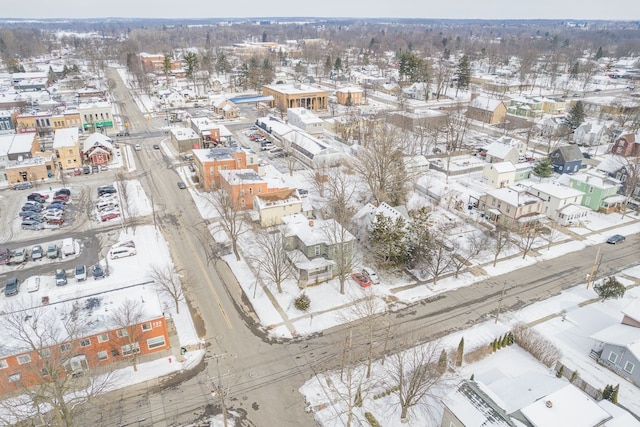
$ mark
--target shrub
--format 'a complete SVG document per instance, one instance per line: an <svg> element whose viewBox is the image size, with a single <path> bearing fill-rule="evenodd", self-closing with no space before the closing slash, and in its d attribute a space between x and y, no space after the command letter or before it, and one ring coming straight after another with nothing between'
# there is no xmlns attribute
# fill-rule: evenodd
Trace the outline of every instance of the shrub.
<svg viewBox="0 0 640 427"><path fill-rule="evenodd" d="M295 308L301 311L306 312L310 307L311 302L309 296L304 293L303 293L297 297L294 301L294 304Z"/></svg>
<svg viewBox="0 0 640 427"><path fill-rule="evenodd" d="M561 378L563 377L564 369L564 365L561 365L560 369L556 372L556 376L557 378Z"/></svg>
<svg viewBox="0 0 640 427"><path fill-rule="evenodd" d="M571 376L570 378L570 382L573 383L577 378L578 380L579 374L577 370L576 370L574 371L573 371Z"/></svg>
<svg viewBox="0 0 640 427"><path fill-rule="evenodd" d="M515 343L525 350L542 363L549 367L551 367L560 357L560 352L556 346L536 331L523 324L516 327L513 331L513 335Z"/></svg>
<svg viewBox="0 0 640 427"><path fill-rule="evenodd" d="M379 423L376 419L373 414L369 412L365 412L364 416L371 427L381 427Z"/></svg>

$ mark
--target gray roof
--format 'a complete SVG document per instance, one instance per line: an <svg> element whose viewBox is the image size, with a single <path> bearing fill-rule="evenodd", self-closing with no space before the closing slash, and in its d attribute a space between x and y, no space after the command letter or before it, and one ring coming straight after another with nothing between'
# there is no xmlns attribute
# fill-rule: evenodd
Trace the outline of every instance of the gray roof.
<svg viewBox="0 0 640 427"><path fill-rule="evenodd" d="M566 145L560 147L557 149L565 162L569 162L573 161L582 160L584 157L578 146L574 145Z"/></svg>

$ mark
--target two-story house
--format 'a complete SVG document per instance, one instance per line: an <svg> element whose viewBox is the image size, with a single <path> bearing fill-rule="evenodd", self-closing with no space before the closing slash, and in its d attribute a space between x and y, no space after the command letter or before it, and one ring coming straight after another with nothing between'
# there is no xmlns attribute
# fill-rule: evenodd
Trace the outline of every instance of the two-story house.
<svg viewBox="0 0 640 427"><path fill-rule="evenodd" d="M556 173L563 174L570 174L579 172L582 167L582 161L584 157L582 153L578 147L574 145L566 145L557 148L550 153L550 161L553 166Z"/></svg>
<svg viewBox="0 0 640 427"><path fill-rule="evenodd" d="M588 207L594 211L609 213L620 208L626 199L622 196L616 194L621 184L619 181L612 178L601 172L595 171L587 171L589 172L570 175L564 175L557 181L560 183L581 191L585 194L582 198L581 205Z"/></svg>
<svg viewBox="0 0 640 427"><path fill-rule="evenodd" d="M201 149L192 149L194 167L200 183L205 190L211 190L220 186L220 172L228 170L252 169L254 172L258 172L258 158L257 154L250 150L245 150L233 147L219 147L221 148Z"/></svg>
<svg viewBox="0 0 640 427"><path fill-rule="evenodd" d="M258 213L261 227L267 227L283 224L282 217L299 213L310 219L313 219L313 211L311 203L307 197L301 197L297 189L284 189L264 194L254 195L253 207Z"/></svg>
<svg viewBox="0 0 640 427"><path fill-rule="evenodd" d="M100 165L107 164L111 161L114 154L114 150L113 141L105 135L100 133L93 133L82 142L82 156L85 161L93 165Z"/></svg>
<svg viewBox="0 0 640 427"><path fill-rule="evenodd" d="M507 107L502 100L492 99L482 96L476 96L470 103L465 114L468 118L490 124L495 124L502 123L505 121L507 113Z"/></svg>
<svg viewBox="0 0 640 427"><path fill-rule="evenodd" d="M604 125L590 122L585 122L579 126L575 130L573 134L573 141L577 144L583 146L596 146L601 144L603 136L605 133L605 129Z"/></svg>
<svg viewBox="0 0 640 427"><path fill-rule="evenodd" d="M504 162L496 162L487 164L483 169L482 180L488 185L494 188L498 188L507 187L515 183L516 169L514 165L509 160Z"/></svg>
<svg viewBox="0 0 640 427"><path fill-rule="evenodd" d="M285 248L288 252L288 258L293 263L298 275L298 283L300 287L321 283L335 277L335 257L345 253L354 253L356 238L346 230L336 221L332 219L322 220L311 220L300 214L283 217L285 238Z"/></svg>
<svg viewBox="0 0 640 427"><path fill-rule="evenodd" d="M62 171L74 169L80 167L82 164L82 158L80 150L79 134L79 130L76 126L72 128L64 128L55 131L53 146L54 157L58 168Z"/></svg>
<svg viewBox="0 0 640 427"><path fill-rule="evenodd" d="M543 213L549 218L560 223L564 220L561 216L566 207L570 206L579 207L585 192L555 183L543 183L539 182L533 184L528 187L528 192L544 200ZM581 208L582 215L570 219L573 221L586 216L588 210Z"/></svg>
<svg viewBox="0 0 640 427"><path fill-rule="evenodd" d="M490 221L515 229L521 229L535 224L543 217L544 203L543 199L527 192L526 186L516 185L489 191L480 197L478 203L478 207Z"/></svg>
<svg viewBox="0 0 640 427"><path fill-rule="evenodd" d="M632 133L624 133L618 137L611 148L611 152L616 155L619 155L625 157L631 157L640 156L640 138L638 138L636 134Z"/></svg>

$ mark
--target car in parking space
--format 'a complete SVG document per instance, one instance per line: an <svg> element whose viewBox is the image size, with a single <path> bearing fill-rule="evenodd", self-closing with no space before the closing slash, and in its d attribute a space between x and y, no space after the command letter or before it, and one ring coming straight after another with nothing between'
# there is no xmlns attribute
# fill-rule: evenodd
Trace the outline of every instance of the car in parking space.
<svg viewBox="0 0 640 427"><path fill-rule="evenodd" d="M104 271L99 263L97 263L92 266L92 275L94 279L95 280L106 277L105 276Z"/></svg>
<svg viewBox="0 0 640 427"><path fill-rule="evenodd" d="M359 272L353 272L352 277L362 288L366 288L372 285L368 278Z"/></svg>
<svg viewBox="0 0 640 427"><path fill-rule="evenodd" d="M90 174L91 172L91 167L87 165L86 165L82 167L82 172L85 174Z"/></svg>
<svg viewBox="0 0 640 427"><path fill-rule="evenodd" d="M43 205L34 201L27 201L23 206L22 210L29 210L38 211L42 210Z"/></svg>
<svg viewBox="0 0 640 427"><path fill-rule="evenodd" d="M64 223L64 219L60 218L52 218L50 219L46 219L46 223L49 225L56 226L62 226Z"/></svg>
<svg viewBox="0 0 640 427"><path fill-rule="evenodd" d="M361 272L364 276L368 278L371 283L375 285L379 284L380 282L379 276L377 274L371 267L363 267Z"/></svg>
<svg viewBox="0 0 640 427"><path fill-rule="evenodd" d="M109 252L109 258L111 259L115 259L132 256L136 255L137 253L136 249L133 247L129 247L126 246L122 247L112 247Z"/></svg>
<svg viewBox="0 0 640 427"><path fill-rule="evenodd" d="M27 196L28 199L31 196L35 196L39 197L43 199L48 199L49 197L50 196L42 193L34 192Z"/></svg>
<svg viewBox="0 0 640 427"><path fill-rule="evenodd" d="M4 292L6 297L17 295L19 291L19 282L17 278L13 277L8 279L5 286L5 290Z"/></svg>
<svg viewBox="0 0 640 427"><path fill-rule="evenodd" d="M102 222L104 222L120 217L120 214L115 212L111 212L103 214L102 214L100 218Z"/></svg>
<svg viewBox="0 0 640 427"><path fill-rule="evenodd" d="M182 181L178 181L177 184L178 188L181 189L185 189L187 188L186 184Z"/></svg>
<svg viewBox="0 0 640 427"><path fill-rule="evenodd" d="M46 207L46 210L59 210L64 211L65 209L65 205L60 202L56 202L58 201L52 203Z"/></svg>
<svg viewBox="0 0 640 427"><path fill-rule="evenodd" d="M97 165L93 165L92 168L92 174L99 173L99 167Z"/></svg>
<svg viewBox="0 0 640 427"><path fill-rule="evenodd" d="M18 214L21 218L25 219L36 220L40 220L42 217L41 213L29 210L24 210L26 211L22 211Z"/></svg>
<svg viewBox="0 0 640 427"><path fill-rule="evenodd" d="M26 249L16 249L12 254L10 260L10 264L20 264L26 261L27 256Z"/></svg>
<svg viewBox="0 0 640 427"><path fill-rule="evenodd" d="M34 261L41 259L43 256L43 250L41 245L34 245L31 251L31 260Z"/></svg>
<svg viewBox="0 0 640 427"><path fill-rule="evenodd" d="M32 183L28 181L23 181L25 182L20 182L14 185L13 189L16 190L22 190L26 189L33 188L33 184Z"/></svg>
<svg viewBox="0 0 640 427"><path fill-rule="evenodd" d="M62 269L57 269L55 273L55 276L56 286L62 286L67 284L67 277L66 270Z"/></svg>
<svg viewBox="0 0 640 427"><path fill-rule="evenodd" d="M53 197L52 202L57 202L65 204L66 203L69 201L69 196L62 194L60 194Z"/></svg>
<svg viewBox="0 0 640 427"><path fill-rule="evenodd" d="M10 261L11 257L11 253L8 249L4 248L3 248L1 249L0 250L0 265L8 264Z"/></svg>
<svg viewBox="0 0 640 427"><path fill-rule="evenodd" d="M62 194L67 196L70 197L71 193L72 192L68 189L66 188L62 188L58 190L57 190L54 195L57 196Z"/></svg>
<svg viewBox="0 0 640 427"><path fill-rule="evenodd" d="M160 146L157 144L153 144L153 149L158 150L160 149Z"/></svg>
<svg viewBox="0 0 640 427"><path fill-rule="evenodd" d="M625 241L625 236L618 234L617 234L608 238L606 242L609 244L614 244L614 245L622 242Z"/></svg>
<svg viewBox="0 0 640 427"><path fill-rule="evenodd" d="M98 190L98 196L101 196L107 194L113 194L117 193L117 191L113 185L104 185L106 186L102 186L98 187L97 192Z"/></svg>
<svg viewBox="0 0 640 427"><path fill-rule="evenodd" d="M46 257L49 259L56 259L58 256L58 248L56 244L50 244L47 246Z"/></svg>
<svg viewBox="0 0 640 427"><path fill-rule="evenodd" d="M23 220L21 224L21 228L24 230L41 230L44 228L44 224L42 222L35 220Z"/></svg>
<svg viewBox="0 0 640 427"><path fill-rule="evenodd" d="M135 151L141 151L141 145L139 144L135 144L134 147Z"/></svg>
<svg viewBox="0 0 640 427"><path fill-rule="evenodd" d="M75 168L73 171L73 175L76 176L78 176L82 174L82 170L79 168Z"/></svg>
<svg viewBox="0 0 640 427"><path fill-rule="evenodd" d="M44 198L37 194L31 194L27 196L27 200L30 201L35 201L39 203L44 203L46 200L46 198Z"/></svg>
<svg viewBox="0 0 640 427"><path fill-rule="evenodd" d="M104 164L100 166L100 170L102 171L106 171L108 170L108 166L105 164Z"/></svg>
<svg viewBox="0 0 640 427"><path fill-rule="evenodd" d="M76 281L82 281L86 280L87 276L87 272L86 267L84 264L78 264L75 268L75 272L74 276Z"/></svg>

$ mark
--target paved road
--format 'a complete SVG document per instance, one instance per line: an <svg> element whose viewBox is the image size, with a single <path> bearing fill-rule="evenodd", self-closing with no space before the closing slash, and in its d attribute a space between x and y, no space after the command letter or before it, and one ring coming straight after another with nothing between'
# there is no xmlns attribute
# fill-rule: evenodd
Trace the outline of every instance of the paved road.
<svg viewBox="0 0 640 427"><path fill-rule="evenodd" d="M313 373L336 367L340 364L344 340L351 330L354 334L354 349L363 355L367 341L358 324L341 325L309 338L282 342L270 341L254 321L234 278L222 264L215 265L207 262L203 244L211 244L206 222L200 218L188 192L177 188L178 175L172 169L172 162L160 151L151 149L150 144L159 142L157 138L142 139L143 150L135 153L138 168L137 173L146 190L158 204L158 222L169 244L177 269L185 273L187 293L197 325L208 346L204 365L190 379L188 374L177 378L174 382L155 381L112 393L100 401L93 411L87 411L85 421L100 425L173 426L192 422L206 414L219 413L220 401L211 395L212 381L223 386L227 391L226 406L245 419L238 425L253 426L308 426L316 423L304 410L304 403L298 389ZM597 248L591 246L585 250L531 266L454 292L449 292L430 302L421 302L388 314L383 322L392 324L393 335L387 349L396 349L424 340L431 339L484 320L495 312L503 284L508 283L502 307L505 311L547 298L576 283L582 282L593 261ZM631 236L623 245L603 246L603 274L638 262L639 236ZM132 123L134 132L153 131L153 121L144 120L131 101L119 78L113 77L117 81L116 94ZM379 337L375 353L381 355L383 338ZM142 131L137 126L142 123Z"/></svg>

